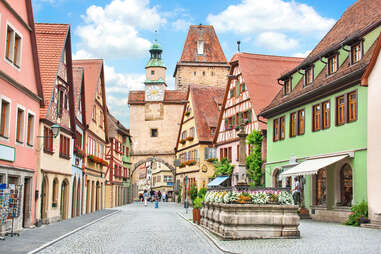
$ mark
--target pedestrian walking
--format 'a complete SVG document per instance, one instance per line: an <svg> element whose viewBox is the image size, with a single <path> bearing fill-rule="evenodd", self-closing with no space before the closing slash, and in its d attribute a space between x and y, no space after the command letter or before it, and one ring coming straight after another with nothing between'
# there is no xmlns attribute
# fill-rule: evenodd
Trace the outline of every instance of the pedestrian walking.
<svg viewBox="0 0 381 254"><path fill-rule="evenodd" d="M144 195L143 193L144 201L144 205L147 206L148 194L147 190L144 190Z"/></svg>
<svg viewBox="0 0 381 254"><path fill-rule="evenodd" d="M298 205L300 201L300 197L301 187L300 183L297 177L294 178L295 184L295 186L292 194L293 196L295 206L296 205Z"/></svg>
<svg viewBox="0 0 381 254"><path fill-rule="evenodd" d="M162 195L162 194L159 189L158 194L158 200L161 201Z"/></svg>
<svg viewBox="0 0 381 254"><path fill-rule="evenodd" d="M162 201L165 202L166 202L166 195L165 191L162 195Z"/></svg>

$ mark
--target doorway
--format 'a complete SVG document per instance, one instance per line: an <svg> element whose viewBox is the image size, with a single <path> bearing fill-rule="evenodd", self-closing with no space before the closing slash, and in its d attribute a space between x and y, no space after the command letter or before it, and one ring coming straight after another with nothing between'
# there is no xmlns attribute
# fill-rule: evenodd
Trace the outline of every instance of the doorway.
<svg viewBox="0 0 381 254"><path fill-rule="evenodd" d="M43 177L43 178L41 190L41 204L40 211L42 223L46 223L47 217L48 199L48 195L49 191L48 187L48 178L47 176Z"/></svg>
<svg viewBox="0 0 381 254"><path fill-rule="evenodd" d="M65 220L66 219L68 218L68 203L69 185L67 179L66 179L62 182L61 189L61 194L60 207L60 211L61 219Z"/></svg>
<svg viewBox="0 0 381 254"><path fill-rule="evenodd" d="M25 227L29 227L31 224L31 204L32 200L31 191L31 178L29 177L24 179L24 194L23 199L24 197L23 204L23 218L22 225L25 229Z"/></svg>

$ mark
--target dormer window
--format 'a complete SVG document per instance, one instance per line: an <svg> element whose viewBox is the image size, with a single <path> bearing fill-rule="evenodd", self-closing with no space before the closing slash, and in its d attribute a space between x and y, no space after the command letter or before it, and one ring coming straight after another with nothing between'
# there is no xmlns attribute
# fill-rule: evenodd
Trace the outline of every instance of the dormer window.
<svg viewBox="0 0 381 254"><path fill-rule="evenodd" d="M292 90L291 80L290 78L284 81L284 95L286 95L290 94Z"/></svg>
<svg viewBox="0 0 381 254"><path fill-rule="evenodd" d="M330 75L336 72L337 72L338 68L338 55L336 54L334 55L329 57L328 60L328 75Z"/></svg>
<svg viewBox="0 0 381 254"><path fill-rule="evenodd" d="M305 70L304 81L304 85L306 86L312 83L313 81L313 67L309 67Z"/></svg>
<svg viewBox="0 0 381 254"><path fill-rule="evenodd" d="M361 60L362 56L362 44L363 43L359 42L355 44L351 47L351 64L354 64Z"/></svg>
<svg viewBox="0 0 381 254"><path fill-rule="evenodd" d="M200 41L197 41L197 54L199 55L203 55L204 53L204 42L202 40L198 40Z"/></svg>

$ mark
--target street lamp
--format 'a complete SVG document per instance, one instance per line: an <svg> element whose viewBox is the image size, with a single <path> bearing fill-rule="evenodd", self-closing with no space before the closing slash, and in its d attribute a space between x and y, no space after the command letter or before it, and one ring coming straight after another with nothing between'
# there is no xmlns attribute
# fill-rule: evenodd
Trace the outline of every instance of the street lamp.
<svg viewBox="0 0 381 254"><path fill-rule="evenodd" d="M58 124L55 124L51 126L52 131L54 139L55 138L58 136L58 135L60 131L60 127L61 128Z"/></svg>

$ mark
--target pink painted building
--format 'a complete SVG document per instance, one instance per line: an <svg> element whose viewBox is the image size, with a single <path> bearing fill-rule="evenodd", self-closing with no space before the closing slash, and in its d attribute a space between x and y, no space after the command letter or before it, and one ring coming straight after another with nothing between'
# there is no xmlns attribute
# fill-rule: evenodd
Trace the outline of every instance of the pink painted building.
<svg viewBox="0 0 381 254"><path fill-rule="evenodd" d="M237 53L231 59L227 85L225 92L225 96L219 118L217 129L214 140L217 148L217 153L218 159L226 158L235 166L232 178L232 185L236 184L239 159L239 140L237 128L243 120L248 122L245 128L245 132L249 134L254 130L261 130L265 136L266 128L266 122L259 120L257 115L264 107L268 105L281 88L277 81L278 76L287 70L293 68L303 60L302 58L274 56L245 53ZM262 156L265 161L266 155L266 140L264 139L262 147ZM249 146L245 149L249 153Z"/></svg>
<svg viewBox="0 0 381 254"><path fill-rule="evenodd" d="M14 221L15 231L19 230L23 227L30 227L35 221L35 199L37 157L36 145L38 141L37 137L39 116L42 94L37 54L34 21L31 0L20 0L16 1L0 1L0 8L0 131L0 183L5 184L9 187L19 187L21 196L19 215ZM4 225L0 225L0 234L10 230L11 219Z"/></svg>

